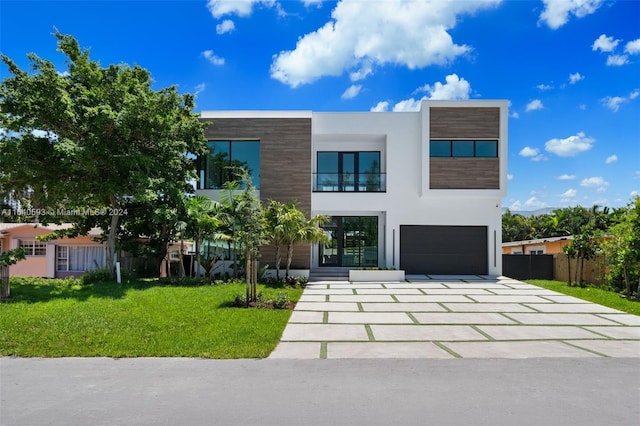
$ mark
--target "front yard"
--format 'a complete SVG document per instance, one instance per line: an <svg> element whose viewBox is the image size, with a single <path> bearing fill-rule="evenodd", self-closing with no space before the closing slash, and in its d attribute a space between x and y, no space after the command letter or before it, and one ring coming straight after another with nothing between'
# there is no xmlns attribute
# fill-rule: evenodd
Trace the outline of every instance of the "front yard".
<svg viewBox="0 0 640 426"><path fill-rule="evenodd" d="M48 357L79 356L142 357L260 358L268 356L277 344L291 314L290 310L252 308L246 309L233 306L235 296L245 292L243 284L222 284L211 286L183 287L160 285L157 280L131 282L126 284L108 283L80 285L78 281L12 278L11 301L0 303L0 356ZM287 292L291 301L298 301L303 289L258 287L267 299L276 297L278 293Z"/></svg>

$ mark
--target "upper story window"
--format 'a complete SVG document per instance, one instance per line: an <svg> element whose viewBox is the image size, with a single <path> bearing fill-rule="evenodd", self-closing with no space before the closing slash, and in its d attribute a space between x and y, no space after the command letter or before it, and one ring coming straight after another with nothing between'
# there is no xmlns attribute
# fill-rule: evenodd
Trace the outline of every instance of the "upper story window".
<svg viewBox="0 0 640 426"><path fill-rule="evenodd" d="M224 183L235 180L234 169L243 168L248 172L254 186L258 189L260 188L260 141L251 140L249 141L208 141L209 153L200 159L200 176L201 178L200 189L221 189Z"/></svg>
<svg viewBox="0 0 640 426"><path fill-rule="evenodd" d="M317 151L317 170L314 181L314 191L323 192L386 192L385 176L381 171L381 162L380 151L361 151L351 152Z"/></svg>
<svg viewBox="0 0 640 426"><path fill-rule="evenodd" d="M19 247L25 250L25 256L46 256L46 243L44 242L33 240L19 240Z"/></svg>
<svg viewBox="0 0 640 426"><path fill-rule="evenodd" d="M430 157L464 157L487 158L498 158L498 140L430 140Z"/></svg>

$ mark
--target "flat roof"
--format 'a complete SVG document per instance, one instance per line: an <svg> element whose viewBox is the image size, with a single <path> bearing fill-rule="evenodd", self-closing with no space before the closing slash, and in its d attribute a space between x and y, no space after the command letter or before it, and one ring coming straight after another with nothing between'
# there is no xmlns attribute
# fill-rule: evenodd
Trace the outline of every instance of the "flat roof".
<svg viewBox="0 0 640 426"><path fill-rule="evenodd" d="M203 111L199 114L201 118L310 118L312 117L312 111L292 110L293 111L286 110L282 111L266 110L231 110L227 111L223 110L214 110L212 111Z"/></svg>

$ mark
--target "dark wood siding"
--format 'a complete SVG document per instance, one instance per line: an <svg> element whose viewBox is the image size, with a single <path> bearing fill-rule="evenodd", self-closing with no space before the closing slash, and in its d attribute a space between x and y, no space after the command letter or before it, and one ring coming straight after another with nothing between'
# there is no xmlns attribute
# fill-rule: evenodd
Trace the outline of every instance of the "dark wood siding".
<svg viewBox="0 0 640 426"><path fill-rule="evenodd" d="M203 120L211 123L205 133L208 140L223 140L252 139L260 141L260 175L261 185L260 190L261 200L266 203L270 198L282 202L295 201L300 209L309 215L311 208L311 118L213 118ZM308 269L310 265L310 257L311 245L302 244L295 247L292 267ZM274 264L274 251L272 247L265 247L261 250L263 263Z"/></svg>
<svg viewBox="0 0 640 426"><path fill-rule="evenodd" d="M434 157L430 157L430 189L499 189L500 185L499 162L499 158Z"/></svg>
<svg viewBox="0 0 640 426"><path fill-rule="evenodd" d="M487 226L439 226L401 225L400 230L400 268L409 274L469 274L486 275L488 271Z"/></svg>
<svg viewBox="0 0 640 426"><path fill-rule="evenodd" d="M495 107L432 107L430 110L430 139L467 139L490 138L498 139L500 136L500 109Z"/></svg>

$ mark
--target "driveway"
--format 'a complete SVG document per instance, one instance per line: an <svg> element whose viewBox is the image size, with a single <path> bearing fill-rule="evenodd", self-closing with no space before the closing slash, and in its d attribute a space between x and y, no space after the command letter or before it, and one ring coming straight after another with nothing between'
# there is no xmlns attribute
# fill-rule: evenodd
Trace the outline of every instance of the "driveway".
<svg viewBox="0 0 640 426"><path fill-rule="evenodd" d="M300 359L374 358L519 358L562 357L576 358L629 357L640 358L640 317L622 312L505 277L473 276L438 276L408 275L408 282L380 283L319 282L307 286L283 333L281 341L269 358Z"/></svg>

